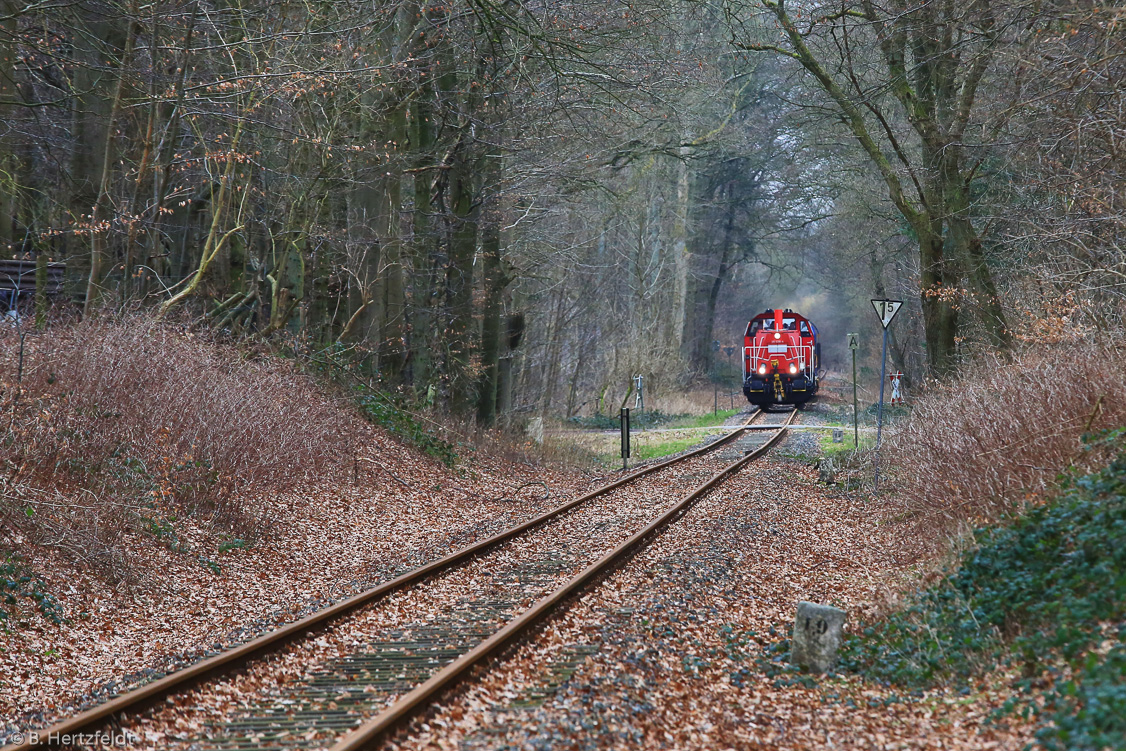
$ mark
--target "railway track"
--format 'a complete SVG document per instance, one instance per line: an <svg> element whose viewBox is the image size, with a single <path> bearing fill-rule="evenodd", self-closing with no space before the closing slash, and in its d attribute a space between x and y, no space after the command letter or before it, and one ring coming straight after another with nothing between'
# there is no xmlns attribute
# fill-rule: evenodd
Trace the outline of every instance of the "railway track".
<svg viewBox="0 0 1126 751"><path fill-rule="evenodd" d="M757 413L718 441L666 461L644 467L531 520L245 644L122 695L5 748L6 750L65 747L58 740L93 733L110 726L144 738L160 738L160 748L245 749L298 749L328 747L340 751L369 747L433 700L468 672L523 634L577 592L627 558L629 553L725 478L778 441L797 412ZM771 437L752 429L755 420L780 420Z"/></svg>

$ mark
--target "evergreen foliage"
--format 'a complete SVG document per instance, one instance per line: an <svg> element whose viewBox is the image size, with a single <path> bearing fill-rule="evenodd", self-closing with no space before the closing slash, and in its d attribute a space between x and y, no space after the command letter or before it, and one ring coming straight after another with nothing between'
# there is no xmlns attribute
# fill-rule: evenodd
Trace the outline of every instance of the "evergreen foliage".
<svg viewBox="0 0 1126 751"><path fill-rule="evenodd" d="M1039 713L1045 722L1037 737L1047 749L1097 749L1126 747L1126 504L1126 455L1123 451L1107 468L1089 475L1065 479L1060 496L1050 504L1035 507L1013 524L977 530L978 547L965 555L960 566L935 585L918 593L909 606L846 642L841 666L889 682L919 689L944 679L965 685L982 672L999 665L1019 665L1021 698L1009 701L1008 708L1029 715ZM1104 436L1099 442L1121 442L1126 430L1120 429Z"/></svg>

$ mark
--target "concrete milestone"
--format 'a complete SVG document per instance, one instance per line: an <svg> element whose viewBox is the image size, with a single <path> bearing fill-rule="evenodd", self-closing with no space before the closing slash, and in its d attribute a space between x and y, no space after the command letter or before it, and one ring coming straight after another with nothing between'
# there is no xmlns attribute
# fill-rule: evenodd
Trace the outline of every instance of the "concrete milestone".
<svg viewBox="0 0 1126 751"><path fill-rule="evenodd" d="M791 662L812 672L821 673L831 671L836 665L838 651L842 640L843 628L847 612L834 607L807 602L799 602L793 631Z"/></svg>

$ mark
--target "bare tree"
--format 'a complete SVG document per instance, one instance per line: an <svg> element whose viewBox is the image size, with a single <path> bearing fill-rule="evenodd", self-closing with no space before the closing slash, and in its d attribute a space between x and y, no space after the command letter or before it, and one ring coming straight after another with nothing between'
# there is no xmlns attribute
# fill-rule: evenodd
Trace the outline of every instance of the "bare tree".
<svg viewBox="0 0 1126 751"><path fill-rule="evenodd" d="M730 0L725 4L734 46L742 49L771 52L796 60L821 92L834 118L847 127L883 180L889 198L916 239L919 251L920 287L929 362L936 373L947 373L954 366L960 309L973 303L992 345L1004 347L1010 337L1001 303L975 219L974 187L991 133L984 121L978 99L983 81L994 65L999 48L1010 41L1009 32L1022 19L1020 8L983 0L970 3L930 2L911 4L897 0L882 4L874 0L803 6L798 15L792 14L783 0L764 0L756 6ZM969 286L969 297L962 292L963 282Z"/></svg>

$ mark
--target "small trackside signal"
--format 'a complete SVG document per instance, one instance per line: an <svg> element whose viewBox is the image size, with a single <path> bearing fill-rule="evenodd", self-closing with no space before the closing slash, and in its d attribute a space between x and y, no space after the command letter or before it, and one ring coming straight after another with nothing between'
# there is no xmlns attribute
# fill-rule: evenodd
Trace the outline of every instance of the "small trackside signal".
<svg viewBox="0 0 1126 751"><path fill-rule="evenodd" d="M620 414L621 448L621 456L623 460L623 470L627 469L630 456L630 408L622 408Z"/></svg>

